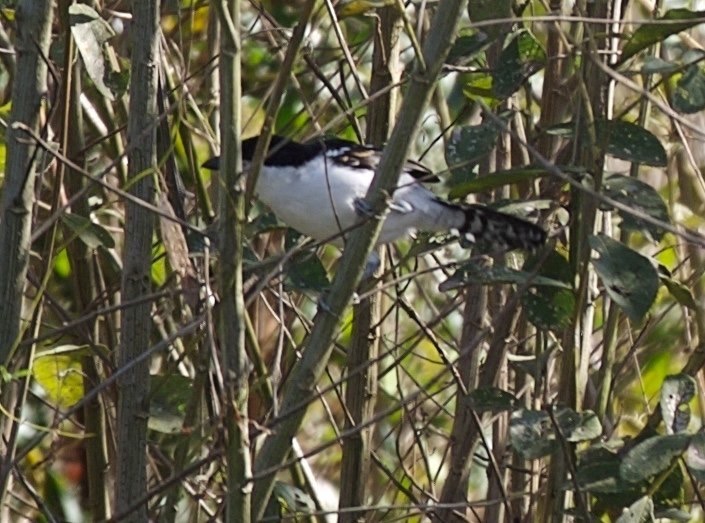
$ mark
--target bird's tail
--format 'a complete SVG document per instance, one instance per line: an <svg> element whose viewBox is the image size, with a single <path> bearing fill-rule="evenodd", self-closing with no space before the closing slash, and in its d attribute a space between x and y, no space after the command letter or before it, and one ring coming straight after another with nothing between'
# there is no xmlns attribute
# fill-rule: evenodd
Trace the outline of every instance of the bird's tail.
<svg viewBox="0 0 705 523"><path fill-rule="evenodd" d="M482 205L468 205L462 207L465 214L465 221L459 232L467 238L470 242L482 244L494 251L504 251L516 249L534 250L540 247L545 243L547 236L546 232L539 226L521 218L497 211Z"/></svg>

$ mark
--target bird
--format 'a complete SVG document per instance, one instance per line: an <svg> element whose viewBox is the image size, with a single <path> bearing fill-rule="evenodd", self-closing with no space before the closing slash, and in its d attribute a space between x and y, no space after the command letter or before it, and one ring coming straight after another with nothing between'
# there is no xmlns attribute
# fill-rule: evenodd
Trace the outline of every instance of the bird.
<svg viewBox="0 0 705 523"><path fill-rule="evenodd" d="M255 189L258 198L278 216L286 225L315 240L343 247L348 233L363 219L367 211L364 199L383 154L380 149L339 138L319 138L303 143L278 135L273 135ZM495 210L482 204L459 204L442 199L423 184L441 181L420 162L406 160L397 187L393 190L376 245L388 244L413 235L417 231L434 233L455 232L471 243L481 242L497 252L516 249L535 250L545 243L547 236L543 228L527 220ZM253 157L258 136L243 140L241 147L244 171ZM212 170L219 170L219 157L215 156L204 163L203 167Z"/></svg>

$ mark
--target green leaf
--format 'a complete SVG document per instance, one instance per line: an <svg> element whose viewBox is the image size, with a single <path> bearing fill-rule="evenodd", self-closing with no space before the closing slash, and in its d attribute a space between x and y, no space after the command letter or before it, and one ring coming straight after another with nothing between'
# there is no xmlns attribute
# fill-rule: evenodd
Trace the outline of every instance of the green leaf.
<svg viewBox="0 0 705 523"><path fill-rule="evenodd" d="M522 409L512 413L510 424L510 440L514 449L526 459L536 459L547 455L557 448L558 443L552 420L547 412ZM601 435L602 427L594 412L588 411L580 413L568 408L557 408L554 413L555 421L567 441L572 442L578 442L593 439Z"/></svg>
<svg viewBox="0 0 705 523"><path fill-rule="evenodd" d="M640 163L657 167L665 167L667 163L666 151L657 137L647 130L633 123L620 120L605 120L596 122L596 128L599 135L606 133L607 153L618 158L635 163Z"/></svg>
<svg viewBox="0 0 705 523"><path fill-rule="evenodd" d="M686 523L691 521L692 515L684 510L677 508L666 508L664 509L659 509L654 511L654 518L657 520L666 520L670 522L682 522Z"/></svg>
<svg viewBox="0 0 705 523"><path fill-rule="evenodd" d="M656 190L649 185L633 177L615 174L608 177L604 183L603 190L607 196L633 209L666 223L670 223L670 218L666 204ZM663 229L655 225L643 221L628 213L617 210L622 219L621 225L624 229L644 232L656 241L660 241L664 233Z"/></svg>
<svg viewBox="0 0 705 523"><path fill-rule="evenodd" d="M177 433L182 430L185 410L193 392L193 380L179 374L167 374L150 376L150 398L149 407L150 413L148 424L150 429L161 433L170 434Z"/></svg>
<svg viewBox="0 0 705 523"><path fill-rule="evenodd" d="M474 169L478 162L493 150L500 132L498 127L492 121L488 120L478 125L455 127L446 146L445 156L451 175L448 183L452 187L460 183L464 183L475 178Z"/></svg>
<svg viewBox="0 0 705 523"><path fill-rule="evenodd" d="M39 353L32 364L32 375L34 379L46 392L49 402L61 408L69 408L77 403L84 396L82 367L74 356L60 353L54 354L50 353ZM75 348L77 346L62 346Z"/></svg>
<svg viewBox="0 0 705 523"><path fill-rule="evenodd" d="M90 249L95 249L101 246L107 248L114 248L115 244L114 240L110 233L102 226L93 222L87 218L77 214L66 213L61 216L62 222Z"/></svg>
<svg viewBox="0 0 705 523"><path fill-rule="evenodd" d="M502 99L495 96L492 86L493 82L492 74L485 72L474 72L468 74L463 87L463 95L473 102L481 102L492 109L498 106Z"/></svg>
<svg viewBox="0 0 705 523"><path fill-rule="evenodd" d="M158 243L153 247L152 258L153 260L151 266L150 276L154 284L161 287L167 282L167 263L166 252L163 243Z"/></svg>
<svg viewBox="0 0 705 523"><path fill-rule="evenodd" d="M494 96L503 99L509 97L520 88L523 82L543 67L546 61L546 54L539 42L528 30L522 29L515 34L501 52L497 67L494 71L492 85Z"/></svg>
<svg viewBox="0 0 705 523"><path fill-rule="evenodd" d="M447 64L457 64L466 62L489 45L491 41L487 34L479 30L473 34L460 36L455 40L446 60Z"/></svg>
<svg viewBox="0 0 705 523"><path fill-rule="evenodd" d="M101 18L95 10L86 4L72 3L69 7L69 17L71 28L71 32L84 65L86 72L100 93L109 100L114 100L114 96L105 83L105 58L103 52L103 45L116 34L109 23Z"/></svg>
<svg viewBox="0 0 705 523"><path fill-rule="evenodd" d="M692 310L697 310L698 307L691 289L683 283L659 271L659 277L661 282L672 296L679 304Z"/></svg>
<svg viewBox="0 0 705 523"><path fill-rule="evenodd" d="M678 112L686 114L693 114L705 109L705 71L697 64L692 64L687 66L684 72L676 82L671 92L671 105Z"/></svg>
<svg viewBox="0 0 705 523"><path fill-rule="evenodd" d="M604 142L608 154L627 161L660 167L666 166L667 158L665 150L658 138L647 130L633 123L619 120L597 120L595 126L598 143ZM567 138L575 137L576 126L572 121L550 127L546 132L551 135Z"/></svg>
<svg viewBox="0 0 705 523"><path fill-rule="evenodd" d="M471 194L487 192L503 186L526 182L530 182L538 178L546 176L549 174L545 169L534 167L526 167L508 170L500 171L476 178L466 182L457 184L450 190L448 195L450 199L459 199Z"/></svg>
<svg viewBox="0 0 705 523"><path fill-rule="evenodd" d="M578 412L568 408L563 408L556 411L555 416L557 422L566 440L570 442L578 442L590 440L597 438L602 435L602 427L600 422L595 413L589 410Z"/></svg>
<svg viewBox="0 0 705 523"><path fill-rule="evenodd" d="M644 496L636 501L626 509L622 513L615 523L648 523L654 520L654 503L650 496Z"/></svg>
<svg viewBox="0 0 705 523"><path fill-rule="evenodd" d="M547 330L560 331L569 325L573 316L575 307L575 297L572 287L573 277L571 268L567 259L558 252L552 251L538 268L538 275L565 283L567 287L563 288L544 286L537 287L524 294L521 299L528 320L539 329ZM526 261L524 269L529 272L536 270L536 261L533 257Z"/></svg>
<svg viewBox="0 0 705 523"><path fill-rule="evenodd" d="M488 285L497 284L513 284L522 285L527 283L532 286L545 286L570 289L570 285L565 282L539 275L533 276L532 273L514 269L506 266L498 265L489 266L481 260L473 258L464 264L447 280L440 284L439 289L443 292L465 286L469 283Z"/></svg>
<svg viewBox="0 0 705 523"><path fill-rule="evenodd" d="M311 253L303 253L293 258L286 269L286 276L284 286L285 290L289 291L293 290L302 291L322 292L330 288L330 282L326 271L318 257Z"/></svg>
<svg viewBox="0 0 705 523"><path fill-rule="evenodd" d="M514 409L518 401L516 397L510 393L501 389L492 387L480 388L469 392L468 397L471 407L479 413L490 411L491 412L497 412L506 411Z"/></svg>
<svg viewBox="0 0 705 523"><path fill-rule="evenodd" d="M686 453L685 460L690 471L697 480L702 483L705 483L705 433L702 429L694 435Z"/></svg>
<svg viewBox="0 0 705 523"><path fill-rule="evenodd" d="M272 498L277 500L283 514L304 514L312 512L316 509L315 504L311 497L302 490L293 485L288 484L277 480L274 486Z"/></svg>
<svg viewBox="0 0 705 523"><path fill-rule="evenodd" d="M685 452L691 440L691 436L686 434L667 435L653 436L636 445L624 457L620 467L620 475L626 482L637 483L650 478L668 469L674 460Z"/></svg>
<svg viewBox="0 0 705 523"><path fill-rule="evenodd" d="M510 421L510 441L514 450L526 459L537 459L550 454L557 448L552 423L549 416L546 412L525 409L521 409L512 413Z"/></svg>
<svg viewBox="0 0 705 523"><path fill-rule="evenodd" d="M650 260L635 251L605 235L589 236L589 245L599 254L599 258L591 260L597 273L601 279L609 296L627 315L633 321L640 321L648 311L655 299L659 284L658 273Z"/></svg>
<svg viewBox="0 0 705 523"><path fill-rule="evenodd" d="M667 37L682 32L702 22L697 19L702 19L705 15L705 11L691 11L687 9L673 9L666 12L664 16L656 19L654 22L644 24L638 27L623 47L619 64L623 63L640 51L659 42L663 42ZM662 21L667 21L671 22L680 20L682 23L659 23Z"/></svg>
<svg viewBox="0 0 705 523"><path fill-rule="evenodd" d="M666 430L668 434L684 432L686 430L690 420L690 409L689 402L694 397L696 390L696 381L690 376L681 372L681 374L667 376L661 388L660 407L663 420L666 426Z"/></svg>
<svg viewBox="0 0 705 523"><path fill-rule="evenodd" d="M662 75L670 74L680 69L681 65L677 63L664 60L657 56L645 56L643 59L643 63L641 73L646 75L651 74L664 74Z"/></svg>
<svg viewBox="0 0 705 523"><path fill-rule="evenodd" d="M587 449L578 455L577 479L581 489L594 494L620 494L628 498L637 496L638 491L634 485L625 481L620 475L620 466L621 460L618 454L603 444L598 444Z"/></svg>

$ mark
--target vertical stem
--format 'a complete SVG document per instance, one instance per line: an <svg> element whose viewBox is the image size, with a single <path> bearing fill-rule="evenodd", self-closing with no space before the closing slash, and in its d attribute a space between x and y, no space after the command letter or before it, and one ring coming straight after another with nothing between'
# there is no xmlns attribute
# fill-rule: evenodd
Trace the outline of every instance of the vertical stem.
<svg viewBox="0 0 705 523"><path fill-rule="evenodd" d="M142 200L152 203L154 199L154 182L153 173L157 167L157 145L156 141L158 68L159 0L133 0L132 52L128 131L128 190ZM146 465L147 424L149 415L149 361L145 359L134 366L118 380L117 443L116 513L125 514L125 521L143 522L148 519L146 502L127 513L141 497L147 488ZM125 204L125 238L123 260L122 299L126 301L138 300L151 292L151 277L152 239L154 231L154 217L151 212L128 200ZM118 367L123 367L149 350L152 326L150 301L146 301L123 310L121 325L121 340L117 359Z"/></svg>
<svg viewBox="0 0 705 523"><path fill-rule="evenodd" d="M244 300L242 273L243 255L242 240L246 218L245 181L243 174L241 147L241 47L240 18L241 2L237 0L217 2L221 25L220 81L221 99L221 120L220 124L222 149L221 162L222 189L219 203L221 251L218 279L221 291L219 326L219 338L222 354L226 397L223 402L225 410L227 478L226 511L226 521L247 522L251 520L251 458L249 449L248 394L248 359L245 348L246 323L244 318L247 313Z"/></svg>
<svg viewBox="0 0 705 523"><path fill-rule="evenodd" d="M35 132L39 127L42 99L47 88L47 66L45 60L50 45L52 16L52 1L22 0L17 5L15 12L18 37L16 46L17 58L17 67L12 88L13 95L10 122L7 131L7 158L0 210L0 295L0 363L14 371L11 360L20 338L22 325L23 293L31 249L30 240L35 180L35 146L28 142L14 124L24 124ZM2 461L0 468L0 519L9 520L7 497L10 487L11 469L15 451L15 438L9 436L17 430L17 419L5 417L0 422L0 454ZM1 401L6 412L16 412L22 408L26 379L3 384Z"/></svg>
<svg viewBox="0 0 705 523"><path fill-rule="evenodd" d="M379 347L379 329L373 330L372 326L378 323L380 315L380 297L371 294L353 308L353 322L352 339L346 365L350 373L346 387L346 413L345 430L350 434L343 442L339 508L362 506L366 502L365 479L369 477L370 443L373 426L368 426L354 433L348 430L359 424L364 425L373 414L377 392L377 359ZM367 142L381 147L387 140L395 115L397 105L398 89L388 89L400 79L399 54L400 12L394 7L378 8L377 29L374 38L373 63L370 92L386 91L384 95L374 98L369 107ZM345 523L364 519L364 513L341 513L340 522ZM375 287L375 281L370 279L363 283L362 294L366 295Z"/></svg>
<svg viewBox="0 0 705 523"><path fill-rule="evenodd" d="M65 43L62 84L59 98L61 105L57 113L61 128L62 149L67 157L82 168L85 164L85 129L79 99L81 92L81 61L76 59L76 46L70 31L69 10L71 0L61 0L59 11L61 30ZM91 516L98 521L110 518L107 475L108 464L105 411L101 395L86 403L83 412L85 433L91 435L84 440L88 494L88 506ZM72 288L77 310L88 313L98 293L93 255L84 242L76 238L66 246L71 267ZM81 360L84 390L88 391L97 386L103 379L99 358L87 354ZM57 182L62 179L68 196L76 195L85 189L86 179L71 168L60 164L58 168L66 173L57 177ZM72 207L72 212L90 220L90 211L87 199L81 198ZM91 321L84 332L96 333L96 321Z"/></svg>

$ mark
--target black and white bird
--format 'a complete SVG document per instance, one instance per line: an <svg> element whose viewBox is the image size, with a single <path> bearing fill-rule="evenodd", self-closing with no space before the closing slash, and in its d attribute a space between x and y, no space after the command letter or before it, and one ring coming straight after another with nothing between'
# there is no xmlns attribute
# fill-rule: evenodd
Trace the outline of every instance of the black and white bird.
<svg viewBox="0 0 705 523"><path fill-rule="evenodd" d="M371 183L381 158L381 150L338 138L317 139L304 144L276 135L271 140L269 150L255 188L258 198L290 227L318 241L329 241L341 247L344 242L344 234L361 221L363 199ZM542 228L526 220L477 204L459 205L443 200L425 187L422 182L437 182L438 178L420 163L408 161L405 165L397 187L393 192L377 243L384 244L409 236L416 231L439 232L456 231L472 242L481 242L497 251L538 248L546 241L546 233ZM242 155L245 169L253 156L257 141L255 137L242 141ZM216 171L219 167L219 157L213 157L202 165Z"/></svg>

